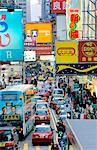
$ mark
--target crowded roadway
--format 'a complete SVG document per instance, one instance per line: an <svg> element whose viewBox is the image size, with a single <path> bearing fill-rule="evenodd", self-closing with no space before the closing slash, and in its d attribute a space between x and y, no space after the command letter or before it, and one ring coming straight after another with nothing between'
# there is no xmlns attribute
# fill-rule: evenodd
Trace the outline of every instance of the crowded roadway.
<svg viewBox="0 0 97 150"><path fill-rule="evenodd" d="M10 85L0 91L0 97L1 101L4 106L2 110L4 115L0 115L0 122L2 122L1 126L3 126L3 130L0 129L0 140L2 137L1 135L3 131L3 134L7 131L9 135L9 130L4 127L7 121L7 127L9 123L9 126L14 125L16 128L17 133L19 138L17 143L14 143L15 147L13 147L11 142L15 142L15 138L13 139L8 140L0 141L0 150L8 149L15 150L15 149L26 150L30 149L37 150L73 150L74 148L73 137L70 132L66 129L68 128L66 122L67 119L97 119L97 110L93 108L93 105L95 105L95 95L92 96L90 91L91 90L86 87L88 83L84 84L82 92L80 86L78 86L79 82L77 78L70 77L69 82L69 86L67 77L62 77L64 78L59 77L61 78L56 78L56 80L48 81L49 80L43 81L34 81L33 84L22 84ZM17 96L19 93L19 100L17 97L15 92L17 92ZM10 107L12 112L10 113L8 115L8 111L10 112ZM76 88L73 88L75 84L77 85ZM18 101L18 103L12 100L13 99ZM7 109L5 106L8 106ZM23 99L24 97L24 101L23 103ZM21 106L19 109L19 105ZM22 115L23 112L23 117Z"/></svg>

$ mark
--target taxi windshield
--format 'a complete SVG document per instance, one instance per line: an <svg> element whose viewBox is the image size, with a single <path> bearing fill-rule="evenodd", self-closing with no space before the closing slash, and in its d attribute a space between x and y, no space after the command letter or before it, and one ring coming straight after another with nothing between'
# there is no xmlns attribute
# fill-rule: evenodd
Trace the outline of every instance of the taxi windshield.
<svg viewBox="0 0 97 150"><path fill-rule="evenodd" d="M47 111L40 110L36 112L36 115L47 115Z"/></svg>
<svg viewBox="0 0 97 150"><path fill-rule="evenodd" d="M1 130L0 133L0 142L13 141L13 136L11 132L12 131L7 131Z"/></svg>
<svg viewBox="0 0 97 150"><path fill-rule="evenodd" d="M35 132L51 132L51 129L48 127L36 127Z"/></svg>

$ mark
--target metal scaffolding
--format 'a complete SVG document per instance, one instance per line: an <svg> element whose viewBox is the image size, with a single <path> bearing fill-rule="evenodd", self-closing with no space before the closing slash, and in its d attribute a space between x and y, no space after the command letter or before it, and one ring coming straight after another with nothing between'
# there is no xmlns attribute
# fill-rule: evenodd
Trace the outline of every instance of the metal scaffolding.
<svg viewBox="0 0 97 150"><path fill-rule="evenodd" d="M83 16L83 26L82 39L87 39L85 40L90 39L96 39L96 0L82 0L82 3L83 7L81 8L83 8L82 12Z"/></svg>

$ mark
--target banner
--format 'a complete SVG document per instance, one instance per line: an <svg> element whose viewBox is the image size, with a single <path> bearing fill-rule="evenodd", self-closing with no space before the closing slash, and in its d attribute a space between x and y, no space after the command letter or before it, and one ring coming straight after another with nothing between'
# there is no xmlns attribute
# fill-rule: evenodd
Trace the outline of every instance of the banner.
<svg viewBox="0 0 97 150"><path fill-rule="evenodd" d="M67 0L66 5L66 19L67 33L67 39L70 40L81 39L82 37L82 4L81 0L71 0L73 1Z"/></svg>
<svg viewBox="0 0 97 150"><path fill-rule="evenodd" d="M57 75L62 74L60 75L64 74L65 76L65 74L70 75L68 74L72 75L76 75L79 74L80 75L84 75L93 74L94 75L95 74L96 76L97 72L97 64L66 64L68 65L62 64L64 65L57 64L56 67L56 73Z"/></svg>
<svg viewBox="0 0 97 150"><path fill-rule="evenodd" d="M56 64L72 63L78 63L78 43L76 42L68 41L64 42L66 41L62 42L58 41L57 43L56 41Z"/></svg>
<svg viewBox="0 0 97 150"><path fill-rule="evenodd" d="M94 40L90 41L79 41L78 48L78 56L79 60L77 61L82 62L97 62L97 41L92 41Z"/></svg>
<svg viewBox="0 0 97 150"><path fill-rule="evenodd" d="M65 14L66 12L66 0L52 0L51 5L51 13L55 13L60 14L61 13Z"/></svg>
<svg viewBox="0 0 97 150"><path fill-rule="evenodd" d="M52 24L51 23L47 23L46 21L46 23L42 23L38 22L39 23L27 23L25 29L26 33L25 46L32 47L38 46L37 45L37 43L52 43Z"/></svg>
<svg viewBox="0 0 97 150"><path fill-rule="evenodd" d="M22 61L23 59L23 52L24 48L23 43L23 32L22 15L22 10L20 9L15 9L14 12L8 12L7 9L0 9L0 61Z"/></svg>
<svg viewBox="0 0 97 150"><path fill-rule="evenodd" d="M49 45L50 46L42 45L41 46L37 46L33 48L33 51L35 51L37 56L47 55L51 55L52 53L52 44L51 46Z"/></svg>

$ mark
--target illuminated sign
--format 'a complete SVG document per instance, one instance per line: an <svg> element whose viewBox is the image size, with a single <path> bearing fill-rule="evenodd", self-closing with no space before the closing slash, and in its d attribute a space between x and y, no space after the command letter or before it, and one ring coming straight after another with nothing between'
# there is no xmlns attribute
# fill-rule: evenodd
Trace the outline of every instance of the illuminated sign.
<svg viewBox="0 0 97 150"><path fill-rule="evenodd" d="M18 9L13 12L8 12L7 9L1 9L0 12L0 61L16 61L23 60L23 33L22 16L22 10Z"/></svg>
<svg viewBox="0 0 97 150"><path fill-rule="evenodd" d="M40 23L27 23L25 28L26 32L25 46L32 47L30 46L34 47L32 46L37 46L37 43L52 43L52 24L50 23L45 22L47 23L42 23L38 22Z"/></svg>
<svg viewBox="0 0 97 150"><path fill-rule="evenodd" d="M62 42L58 41L57 43L56 41L56 64L58 64L62 63L62 64L66 63L70 63L74 62L77 63L78 61L78 44L79 43L70 41L66 42L68 41L64 42L66 41Z"/></svg>
<svg viewBox="0 0 97 150"><path fill-rule="evenodd" d="M79 51L78 49L79 55L79 62L97 62L97 41L79 41L78 47Z"/></svg>
<svg viewBox="0 0 97 150"><path fill-rule="evenodd" d="M82 6L82 2L79 0L71 0L73 1L67 0L66 5L66 19L67 33L67 39L70 40L80 39L82 36L82 25L81 21L82 11L81 13Z"/></svg>
<svg viewBox="0 0 97 150"><path fill-rule="evenodd" d="M51 13L66 13L66 0L52 0L51 5Z"/></svg>

